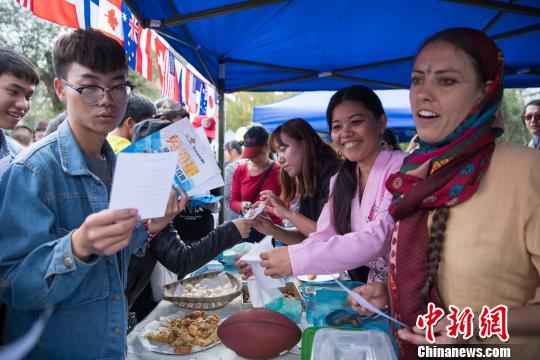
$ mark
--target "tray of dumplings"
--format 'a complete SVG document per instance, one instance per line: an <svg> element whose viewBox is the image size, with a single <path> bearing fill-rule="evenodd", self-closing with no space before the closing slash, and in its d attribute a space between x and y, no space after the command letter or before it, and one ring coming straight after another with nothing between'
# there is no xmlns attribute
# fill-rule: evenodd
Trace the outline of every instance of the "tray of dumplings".
<svg viewBox="0 0 540 360"><path fill-rule="evenodd" d="M222 271L222 272L217 271L215 272L210 272L178 281L164 286L164 295L163 299L172 302L179 307L197 310L208 310L221 308L225 306L232 300L241 294L242 285L238 279L231 273Z"/></svg>

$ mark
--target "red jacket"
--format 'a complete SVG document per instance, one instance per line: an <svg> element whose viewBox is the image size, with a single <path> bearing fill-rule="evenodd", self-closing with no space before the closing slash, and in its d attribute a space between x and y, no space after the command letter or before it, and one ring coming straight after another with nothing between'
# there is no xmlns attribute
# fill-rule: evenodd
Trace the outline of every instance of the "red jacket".
<svg viewBox="0 0 540 360"><path fill-rule="evenodd" d="M238 165L233 174L230 199L230 206L232 210L241 215L241 202L246 201L252 201L256 191L265 174L266 170L256 176L250 176L248 172L248 163L243 163ZM281 194L281 187L279 178L280 170L280 165L275 161L274 164L260 191L267 190L272 190L277 197ZM271 216L274 223L281 224L281 219ZM260 200L260 194L256 194L258 195L253 203Z"/></svg>

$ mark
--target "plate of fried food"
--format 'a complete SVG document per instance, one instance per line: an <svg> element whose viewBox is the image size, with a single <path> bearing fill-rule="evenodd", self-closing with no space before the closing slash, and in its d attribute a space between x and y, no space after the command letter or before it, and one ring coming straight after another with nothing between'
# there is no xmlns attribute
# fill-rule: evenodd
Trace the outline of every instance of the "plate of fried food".
<svg viewBox="0 0 540 360"><path fill-rule="evenodd" d="M146 326L139 337L142 344L147 350L159 353L168 354L189 354L205 350L214 346L220 341L217 335L217 329L221 320L218 315L207 315L203 310L196 310L198 311L186 312L181 311L175 314L153 321Z"/></svg>

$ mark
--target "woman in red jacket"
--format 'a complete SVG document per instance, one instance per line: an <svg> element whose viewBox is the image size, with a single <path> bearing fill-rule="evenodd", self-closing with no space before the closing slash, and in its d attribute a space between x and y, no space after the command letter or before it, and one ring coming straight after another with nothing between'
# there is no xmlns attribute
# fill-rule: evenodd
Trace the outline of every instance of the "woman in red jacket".
<svg viewBox="0 0 540 360"><path fill-rule="evenodd" d="M269 157L270 152L268 142L269 138L269 134L265 128L261 126L251 126L244 136L244 149L241 156L249 160L239 165L234 171L231 188L230 202L230 206L232 210L239 214L243 214L250 209L253 204L260 200L260 193L264 190L270 190L278 196L281 194L281 189L279 177L280 171L280 166ZM263 238L263 236L253 228L248 241L255 242ZM281 224L281 219L275 217L271 217L274 223Z"/></svg>

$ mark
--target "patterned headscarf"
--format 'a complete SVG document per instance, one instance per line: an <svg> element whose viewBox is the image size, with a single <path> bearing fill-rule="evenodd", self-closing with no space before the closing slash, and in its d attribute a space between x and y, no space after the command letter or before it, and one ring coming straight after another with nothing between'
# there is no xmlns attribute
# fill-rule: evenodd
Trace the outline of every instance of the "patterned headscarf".
<svg viewBox="0 0 540 360"><path fill-rule="evenodd" d="M426 305L419 296L427 281L427 274L429 235L427 225L429 210L439 207L453 207L467 200L476 192L487 169L495 146L495 138L502 133L497 114L503 93L503 55L493 41L481 31L463 28L444 30L433 37L433 41L444 40L444 34L465 37L480 54L483 79L492 81L485 96L474 106L466 117L452 133L440 142L431 145L420 140L420 148L406 158L400 171L391 175L386 182L387 189L395 195L390 210L397 223L393 234L389 276L394 315L409 326L414 326L418 315L425 313ZM416 347L400 342L401 357L408 358L408 354L416 356ZM443 307L435 289L431 289L429 300Z"/></svg>

